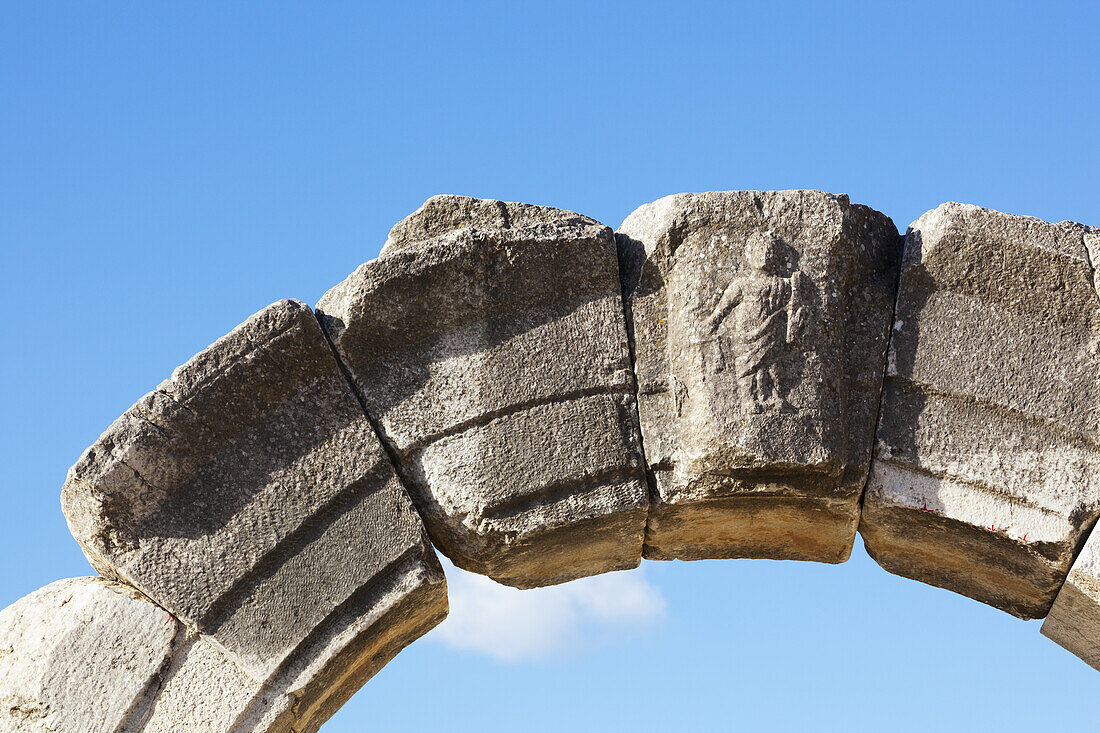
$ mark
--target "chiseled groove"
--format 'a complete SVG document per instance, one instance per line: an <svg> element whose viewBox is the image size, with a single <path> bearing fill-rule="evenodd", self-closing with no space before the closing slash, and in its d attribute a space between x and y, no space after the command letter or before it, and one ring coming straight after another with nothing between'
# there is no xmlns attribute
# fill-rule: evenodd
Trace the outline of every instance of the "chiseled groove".
<svg viewBox="0 0 1100 733"><path fill-rule="evenodd" d="M996 486L982 481L954 476L942 470L929 468L924 466L915 466L890 457L877 457L877 461L916 473L923 473L939 480L963 485L973 489L978 492L1001 499L1010 504L1036 510L1046 515L1065 519L1064 515L1060 512L1041 505L1031 500L1025 495L1016 495Z"/></svg>
<svg viewBox="0 0 1100 733"><path fill-rule="evenodd" d="M256 710L256 705L264 699L265 693L288 694L295 698L295 708L300 702L300 692L282 689L285 685L283 679L293 666L301 662L298 656L320 637L328 633L333 623L346 613L349 608L371 599L375 602L386 594L408 570L413 569L420 561L420 556L425 548L415 544L377 572L369 581L360 586L310 630L300 643L291 650L269 678L261 684L252 701L238 716L227 730L236 732L240 723ZM342 648L334 652L334 657L340 655ZM306 660L307 665L316 660Z"/></svg>
<svg viewBox="0 0 1100 733"><path fill-rule="evenodd" d="M907 382L912 385L919 386L924 393L962 404L972 405L988 408L995 412L1007 413L1014 416L1023 421L1039 422L1053 432L1061 434L1073 440L1084 443L1093 448L1100 448L1100 441L1085 433L1076 431L1057 419L1034 414L999 402L995 402L972 395L949 392L939 389L925 381L915 379L909 376L895 375L891 379Z"/></svg>
<svg viewBox="0 0 1100 733"><path fill-rule="evenodd" d="M515 516L538 506L553 503L560 499L581 491L611 484L617 479L633 479L644 480L644 470L641 466L621 465L592 474L588 474L579 478L548 484L540 488L535 492L518 497L508 498L486 508L482 513L485 518L498 519Z"/></svg>
<svg viewBox="0 0 1100 733"><path fill-rule="evenodd" d="M628 384L619 385L602 385L574 390L569 392L542 397L516 403L472 417L414 441L404 448L397 451L397 459L406 458L445 438L464 433L472 429L486 426L495 420L542 406L565 403L593 396L618 394L629 395L633 392Z"/></svg>
<svg viewBox="0 0 1100 733"><path fill-rule="evenodd" d="M297 555L310 543L319 537L342 516L356 507L367 496L383 486L385 477L379 472L390 467L379 458L362 477L334 495L257 560L255 564L215 601L199 621L198 626L203 633L213 635L226 622L238 608L238 601L244 600L245 590L256 586L273 575L288 561Z"/></svg>

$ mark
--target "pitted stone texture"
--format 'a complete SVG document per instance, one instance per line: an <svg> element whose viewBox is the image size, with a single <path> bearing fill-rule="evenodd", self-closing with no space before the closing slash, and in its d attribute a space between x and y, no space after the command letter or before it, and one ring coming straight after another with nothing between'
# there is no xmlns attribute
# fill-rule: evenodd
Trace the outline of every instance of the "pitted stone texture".
<svg viewBox="0 0 1100 733"><path fill-rule="evenodd" d="M378 638L396 633L406 644L436 624L446 613L445 582L421 523L308 305L283 300L261 311L187 363L117 420L71 469L61 497L69 526L99 573L134 586L219 645L251 678L270 685L284 684L302 696L299 709L329 700L331 679L360 678L359 672L377 667L367 652Z"/></svg>
<svg viewBox="0 0 1100 733"><path fill-rule="evenodd" d="M1094 530L1076 559L1042 626L1042 633L1096 669L1100 670L1100 534Z"/></svg>
<svg viewBox="0 0 1100 733"><path fill-rule="evenodd" d="M908 232L872 475L865 500L861 528L869 553L888 571L950 589L1025 618L1045 616L1100 505L1100 309L1085 243L1097 231L1071 222L1057 224L950 202L920 217Z"/></svg>
<svg viewBox="0 0 1100 733"><path fill-rule="evenodd" d="M653 559L764 558L841 562L849 556L858 522L859 503L869 465L901 240L889 218L843 197L815 191L739 191L673 195L639 208L625 220L618 233L624 292L632 317L639 409L645 450L656 491L646 536L645 557Z"/></svg>
<svg viewBox="0 0 1100 733"><path fill-rule="evenodd" d="M126 729L145 733L174 733L181 730L190 733L209 733L290 730L294 697L265 689L233 663L206 636L180 639L170 664L163 672L157 686L150 691L150 700L144 713L136 717ZM281 718L280 725L272 724Z"/></svg>
<svg viewBox="0 0 1100 733"><path fill-rule="evenodd" d="M308 640L290 662L260 685L222 653L209 637L191 634L180 646L149 706L149 712L140 730L149 733L171 733L182 730L197 733L314 733L372 676L407 645L424 633L425 626L437 623L446 613L445 600L440 598L437 579L430 577L420 561L410 557L377 590L342 609L330 629Z"/></svg>
<svg viewBox="0 0 1100 733"><path fill-rule="evenodd" d="M0 730L22 732L174 733L182 730L191 733L290 733L292 724L303 722L293 714L294 696L263 688L227 658L207 637L189 636L178 620L126 585L100 578L85 577L58 581L18 601L0 613Z"/></svg>
<svg viewBox="0 0 1100 733"><path fill-rule="evenodd" d="M438 195L431 198L416 211L392 227L380 256L386 256L399 249L445 236L460 236L463 229L477 230L487 232L506 230L521 230L553 238L560 228L584 228L597 223L570 211L543 206L453 195Z"/></svg>
<svg viewBox="0 0 1100 733"><path fill-rule="evenodd" d="M613 234L607 227L569 211L441 195L394 227L381 258L367 263L323 297L317 308L323 324L425 519L434 543L458 565L516 587L536 587L639 564L647 501Z"/></svg>
<svg viewBox="0 0 1100 733"><path fill-rule="evenodd" d="M123 585L97 578L79 578L54 582L0 611L0 730L12 733L55 733L59 732L110 733L127 729L135 714L140 716L171 657L178 626L172 616Z"/></svg>

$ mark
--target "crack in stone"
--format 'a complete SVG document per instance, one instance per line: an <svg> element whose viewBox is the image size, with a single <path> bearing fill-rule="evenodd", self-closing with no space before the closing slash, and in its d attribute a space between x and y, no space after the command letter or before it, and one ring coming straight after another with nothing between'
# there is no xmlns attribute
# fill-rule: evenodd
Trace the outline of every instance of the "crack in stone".
<svg viewBox="0 0 1100 733"><path fill-rule="evenodd" d="M32 718L45 719L49 713L50 705L39 701L30 699L17 695L8 695L0 699L0 702L10 717L25 720Z"/></svg>
<svg viewBox="0 0 1100 733"><path fill-rule="evenodd" d="M627 340L628 356L632 380L633 411L637 433L638 447L641 453L642 473L646 484L647 496L647 510L642 536L642 551L644 556L646 540L650 535L650 525L654 510L658 503L658 493L654 471L657 467L651 467L646 453L644 435L641 427L639 398L643 391L637 371L637 351L632 302L637 282L631 283L624 281L623 265L624 255L623 248L629 240L626 236L615 233L617 268L620 280L620 294ZM636 277L640 280L641 268L644 263L644 257L639 262L631 264L639 269L636 273L632 271L627 277Z"/></svg>
<svg viewBox="0 0 1100 733"><path fill-rule="evenodd" d="M642 479L643 467L626 465L614 467L577 478L548 484L529 494L505 499L485 508L482 513L486 519L501 519L525 513L537 507L554 503L577 494L586 494L589 490L624 482L633 478Z"/></svg>

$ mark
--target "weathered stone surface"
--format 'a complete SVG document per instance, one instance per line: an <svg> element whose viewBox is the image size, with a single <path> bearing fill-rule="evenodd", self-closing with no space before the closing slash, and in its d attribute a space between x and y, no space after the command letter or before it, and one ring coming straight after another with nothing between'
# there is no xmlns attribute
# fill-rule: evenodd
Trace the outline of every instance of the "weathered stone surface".
<svg viewBox="0 0 1100 733"><path fill-rule="evenodd" d="M1096 669L1100 670L1100 534L1094 530L1073 564L1065 582L1059 591L1041 630L1043 634L1074 654Z"/></svg>
<svg viewBox="0 0 1100 733"><path fill-rule="evenodd" d="M325 714L333 695L347 695L400 648L439 622L446 614L445 582L421 523L309 307L295 301L281 301L266 308L188 362L116 421L71 469L61 497L69 526L96 570L135 587L219 645L252 679L298 695L299 728L312 716ZM349 689L333 690L334 680Z"/></svg>
<svg viewBox="0 0 1100 733"><path fill-rule="evenodd" d="M613 234L607 227L569 211L452 196L435 197L393 230L380 258L367 263L323 297L317 307L323 324L425 519L434 543L458 565L516 587L534 587L639 564L647 503Z"/></svg>
<svg viewBox="0 0 1100 733"><path fill-rule="evenodd" d="M130 721L125 729L147 733L174 733L178 731L193 733L221 733L227 731L290 731L294 697L264 688L232 662L205 636L188 636L181 629L170 664L165 667L157 684L148 693L149 701L143 710Z"/></svg>
<svg viewBox="0 0 1100 733"><path fill-rule="evenodd" d="M686 559L745 557L842 562L850 553L859 516L859 503L869 464L876 410L879 400L900 243L896 228L885 216L840 196L811 191L679 193L641 207L627 218L618 232L624 292L632 317L640 419L646 454L656 491L646 535L645 558Z"/></svg>
<svg viewBox="0 0 1100 733"><path fill-rule="evenodd" d="M386 256L399 249L449 235L456 236L462 228L484 232L508 230L520 230L550 238L560 235L560 229L574 229L580 231L598 223L570 211L550 207L454 195L439 195L431 198L415 212L396 224L391 230L380 256Z"/></svg>
<svg viewBox="0 0 1100 733"><path fill-rule="evenodd" d="M143 733L215 733L255 731L289 731L296 722L291 694L263 688L226 657L207 637L190 635L174 617L128 586L107 579L86 577L58 581L18 601L0 613L0 729L7 731Z"/></svg>
<svg viewBox="0 0 1100 733"><path fill-rule="evenodd" d="M318 730L360 687L402 649L425 632L425 625L433 625L446 613L438 593L438 582L423 565L410 557L385 586L339 610L336 621L305 642L301 651L261 685L225 656L209 637L192 633L178 645L178 649L148 707L148 713L140 729L146 733L198 732L267 733L312 733Z"/></svg>
<svg viewBox="0 0 1100 733"><path fill-rule="evenodd" d="M1100 305L1085 241L1096 242L1097 230L1067 222L1056 224L950 202L920 217L908 233L873 468L860 528L869 552L886 570L962 593L1024 618L1045 615L1100 507Z"/></svg>
<svg viewBox="0 0 1100 733"><path fill-rule="evenodd" d="M92 577L56 581L0 611L0 730L16 733L55 733L60 732L113 733L123 729L145 706L171 656L178 625L169 614L120 584Z"/></svg>

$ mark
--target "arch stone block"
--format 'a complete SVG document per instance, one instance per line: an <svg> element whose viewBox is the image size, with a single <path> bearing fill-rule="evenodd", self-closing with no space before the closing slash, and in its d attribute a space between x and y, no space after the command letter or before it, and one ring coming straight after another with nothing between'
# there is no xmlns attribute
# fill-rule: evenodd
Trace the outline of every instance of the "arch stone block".
<svg viewBox="0 0 1100 733"><path fill-rule="evenodd" d="M301 722L332 713L328 701L346 697L401 648L439 622L446 614L445 581L422 525L310 309L300 302L285 300L259 312L183 366L118 419L72 468L62 491L62 503L71 531L98 572L139 589L218 647L254 681L294 694Z"/></svg>
<svg viewBox="0 0 1100 733"><path fill-rule="evenodd" d="M872 473L860 528L870 554L887 570L965 594L1026 619L1045 616L1100 508L1100 309L1086 242L1094 242L1098 231L1072 222L1055 223L949 202L914 221L907 235L896 316Z"/></svg>
<svg viewBox="0 0 1100 733"><path fill-rule="evenodd" d="M849 556L858 522L860 498L868 469L894 291L900 237L888 217L840 196L814 191L739 191L673 195L639 208L624 221L618 232L624 291L632 318L641 430L655 491L646 537L645 558L688 559L747 557L841 562Z"/></svg>
<svg viewBox="0 0 1100 733"><path fill-rule="evenodd" d="M1094 529L1073 564L1065 582L1060 589L1041 629L1043 634L1074 654L1091 666L1100 670L1100 535Z"/></svg>
<svg viewBox="0 0 1100 733"><path fill-rule="evenodd" d="M257 683L235 664L209 638L191 633L173 616L127 585L100 578L84 577L57 581L27 596L0 612L0 729L17 733L161 733L290 732L292 725L306 723L295 714L295 697ZM315 731L320 722L309 721Z"/></svg>
<svg viewBox="0 0 1100 733"><path fill-rule="evenodd" d="M871 555L887 570L960 592L1022 617L1048 616L1042 632L1100 670L1100 392L1100 230L948 203L918 219L903 242L887 217L842 196L812 191L741 191L673 195L637 209L615 234L591 219L559 209L456 196L435 197L393 228L378 260L366 263L322 298L317 311L290 299L270 305L196 356L114 422L69 471L61 497L68 525L100 577L58 581L0 611L0 729L19 732L313 733L390 658L446 617L446 585L428 536L460 566L519 587L535 587L637 565L641 559L760 557L838 562L848 558L857 526Z"/></svg>
<svg viewBox="0 0 1100 733"><path fill-rule="evenodd" d="M419 508L435 544L459 566L517 587L536 587L639 564L648 503L613 234L605 225L559 209L441 195L394 227L379 259L365 263L317 304L322 323Z"/></svg>
<svg viewBox="0 0 1100 733"><path fill-rule="evenodd" d="M0 611L0 729L14 733L51 733L55 731L85 731L89 733L116 733L148 704L149 690L170 661L178 628L174 618L126 586L97 578L80 578L54 582Z"/></svg>

